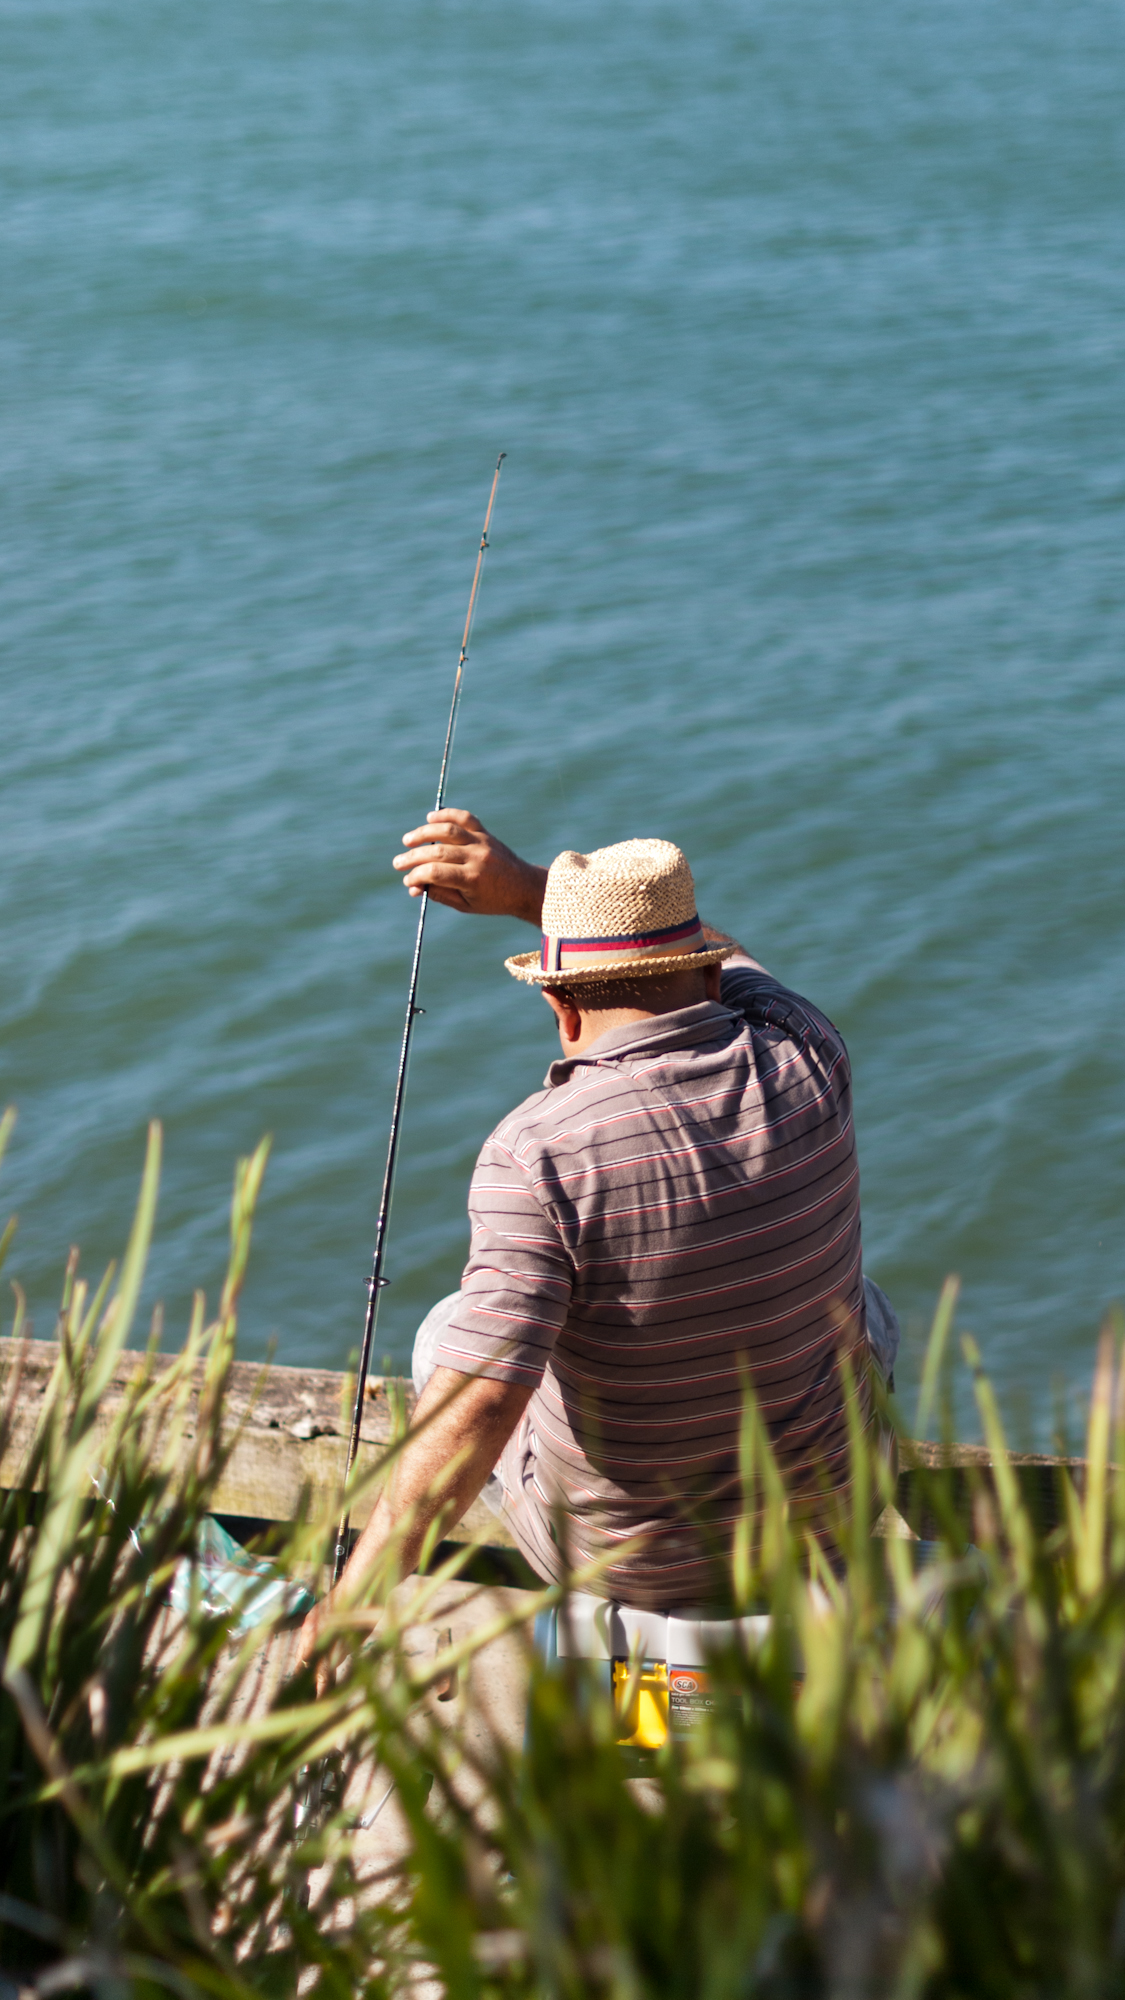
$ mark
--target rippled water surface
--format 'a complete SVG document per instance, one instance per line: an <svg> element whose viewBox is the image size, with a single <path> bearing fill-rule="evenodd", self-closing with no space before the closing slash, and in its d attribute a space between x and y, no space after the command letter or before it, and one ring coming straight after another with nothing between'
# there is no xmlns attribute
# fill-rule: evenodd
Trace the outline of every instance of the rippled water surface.
<svg viewBox="0 0 1125 2000"><path fill-rule="evenodd" d="M178 1335L194 1282L217 1291L232 1161L267 1130L275 1137L242 1332L243 1352L341 1366L358 1339L414 917L388 859L432 799L445 709L491 466L503 446L505 468L451 791L535 859L644 832L679 840L694 862L702 908L839 1021L855 1062L868 1265L904 1310L913 1351L945 1271L963 1274L965 1320L1028 1426L1049 1427L1052 1379L1083 1387L1099 1314L1123 1291L1122 852L1125 211L1121 8L1107 0L852 0L846 5L550 0L328 1L4 0L0 196L4 664L0 689L0 1091L21 1113L3 1187L22 1218L13 1265L47 1334L69 1241L93 1270L122 1244L150 1116L165 1119L167 1158L153 1284ZM499 967L530 932L438 912L429 941L379 1348L401 1363L419 1314L459 1276L468 1174L483 1134L541 1076L552 1051L546 1008Z"/></svg>

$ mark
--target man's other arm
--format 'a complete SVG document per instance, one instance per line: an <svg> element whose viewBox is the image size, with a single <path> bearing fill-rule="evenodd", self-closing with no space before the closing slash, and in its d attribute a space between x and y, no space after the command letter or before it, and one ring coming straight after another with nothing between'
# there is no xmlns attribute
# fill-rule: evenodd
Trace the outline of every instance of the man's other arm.
<svg viewBox="0 0 1125 2000"><path fill-rule="evenodd" d="M470 1377L439 1365L416 1405L410 1434L335 1589L310 1612L298 1636L295 1666L302 1666L312 1653L325 1617L356 1604L393 1543L396 1576L413 1574L428 1532L437 1524L437 1537L457 1523L480 1492L525 1409L533 1390L524 1384Z"/></svg>

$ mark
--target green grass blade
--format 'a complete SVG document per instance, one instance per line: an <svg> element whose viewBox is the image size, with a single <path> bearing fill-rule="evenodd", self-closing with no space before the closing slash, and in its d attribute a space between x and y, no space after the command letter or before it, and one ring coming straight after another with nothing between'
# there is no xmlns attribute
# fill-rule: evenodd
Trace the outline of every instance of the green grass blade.
<svg viewBox="0 0 1125 2000"><path fill-rule="evenodd" d="M1075 1575L1079 1591L1087 1598L1096 1594L1104 1584L1107 1510L1107 1474L1114 1387L1114 1339L1108 1326L1103 1332L1099 1345L1089 1412L1086 1455L1085 1489L1075 1553Z"/></svg>
<svg viewBox="0 0 1125 2000"><path fill-rule="evenodd" d="M914 1436L920 1439L924 1437L936 1408L942 1370L960 1290L960 1278L950 1274L943 1283L928 1340L914 1424Z"/></svg>
<svg viewBox="0 0 1125 2000"><path fill-rule="evenodd" d="M78 1421L89 1417L107 1386L121 1351L125 1346L131 1330L143 1282L153 1232L159 1190L162 1150L162 1127L154 1120L149 1127L146 1152L137 1207L115 1294L103 1321L96 1350L80 1399Z"/></svg>
<svg viewBox="0 0 1125 2000"><path fill-rule="evenodd" d="M979 1350L971 1336L965 1335L962 1343L963 1351L974 1376L974 1391L992 1461L992 1474L1002 1522L1016 1566L1018 1583L1025 1589L1030 1582L1034 1565L1034 1531L1022 1497L1010 1456L992 1386L984 1373Z"/></svg>

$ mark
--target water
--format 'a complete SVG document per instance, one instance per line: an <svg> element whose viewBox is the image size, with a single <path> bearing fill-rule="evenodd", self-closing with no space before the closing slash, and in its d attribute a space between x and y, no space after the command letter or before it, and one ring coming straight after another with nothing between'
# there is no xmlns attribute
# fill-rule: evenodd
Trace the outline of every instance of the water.
<svg viewBox="0 0 1125 2000"><path fill-rule="evenodd" d="M679 840L694 862L703 910L839 1021L854 1056L868 1263L908 1318L904 1386L944 1272L963 1275L963 1317L1024 1428L1046 1434L1054 1380L1083 1390L1099 1315L1125 1289L1120 1008L1125 466L1120 367L1125 262L1122 10L1108 0L850 0L850 5L566 1L232 1L4 0L0 198L4 663L0 688L0 1097L21 1109L3 1189L23 1217L12 1263L47 1334L70 1241L93 1272L122 1245L150 1116L165 1120L167 1160L152 1281L178 1338L193 1283L217 1294L234 1156L275 1135L240 1339L243 1353L341 1366L358 1339L414 918L388 858L429 804L476 541L496 450L508 450L451 790L533 858L645 832ZM467 1179L484 1132L540 1079L552 1051L546 1007L499 968L531 932L438 913L431 929L379 1348L401 1365L417 1318L459 1276Z"/></svg>

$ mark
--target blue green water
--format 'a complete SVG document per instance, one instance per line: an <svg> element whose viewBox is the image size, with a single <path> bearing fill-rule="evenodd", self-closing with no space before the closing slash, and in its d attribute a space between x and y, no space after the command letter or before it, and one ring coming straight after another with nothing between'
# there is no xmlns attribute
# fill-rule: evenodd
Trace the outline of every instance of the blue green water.
<svg viewBox="0 0 1125 2000"><path fill-rule="evenodd" d="M4 0L0 7L0 363L4 661L0 683L0 1096L21 1114L1 1193L23 1218L12 1264L47 1335L69 1242L92 1271L122 1245L150 1116L165 1120L167 1159L152 1285L177 1336L193 1283L217 1293L233 1157L275 1135L241 1334L243 1353L341 1366L359 1334L414 915L388 859L431 802L452 671L493 459L508 450L450 792L535 859L640 833L677 839L694 862L702 910L835 1016L854 1057L868 1263L908 1320L904 1383L942 1275L962 1273L964 1314L1005 1394L1042 1433L1056 1377L1081 1390L1102 1309L1125 1292L1122 851L1125 226L1124 17L1116 0L788 0L617 0L414 0L196 0ZM418 1316L459 1275L468 1173L486 1129L539 1081L552 1052L546 1008L499 967L529 931L436 913L428 945L379 1350L401 1363Z"/></svg>

